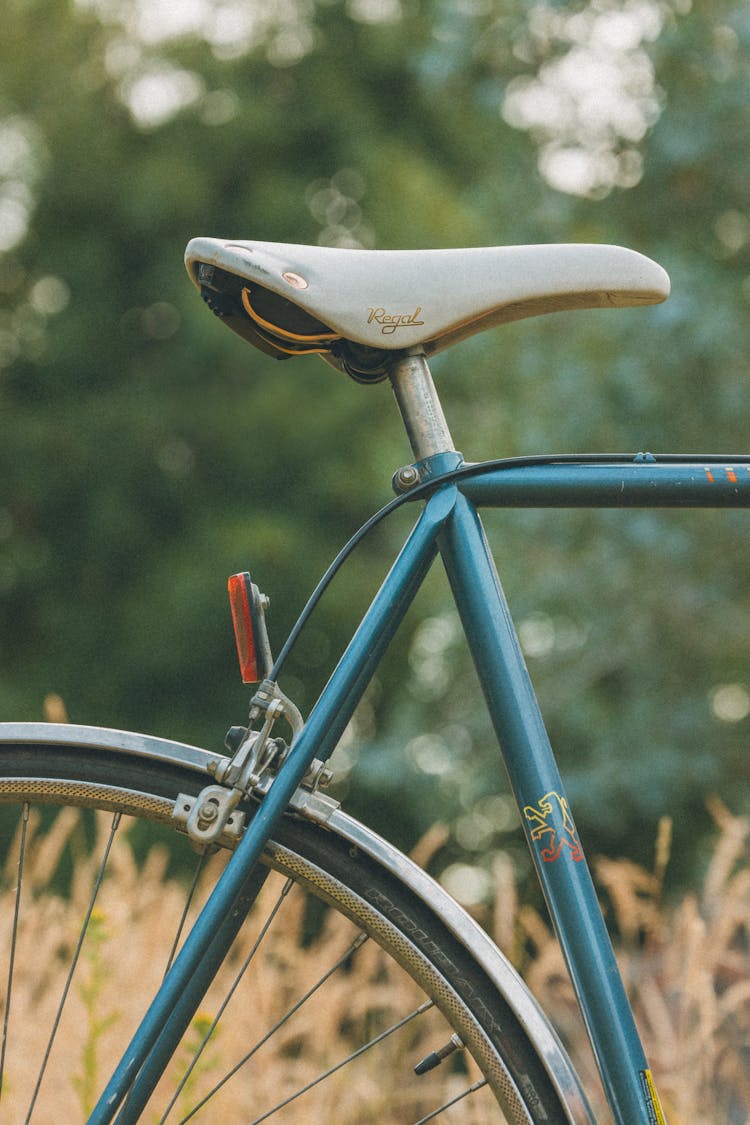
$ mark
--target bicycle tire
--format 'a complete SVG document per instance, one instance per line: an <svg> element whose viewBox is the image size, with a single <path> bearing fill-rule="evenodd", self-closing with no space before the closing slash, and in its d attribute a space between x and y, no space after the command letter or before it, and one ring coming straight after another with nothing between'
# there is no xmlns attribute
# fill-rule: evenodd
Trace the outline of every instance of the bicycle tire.
<svg viewBox="0 0 750 1125"><path fill-rule="evenodd" d="M295 927L300 943L289 960L308 960L308 949L329 944L322 938L342 926L330 908L371 939L379 992L357 978L354 952L344 957L339 968L353 997L368 994L363 1006L357 999L352 1014L331 1010L323 999L315 1000L315 1025L336 1024L336 1054L326 1057L319 1037L309 1031L295 1039L294 1017L284 1024L283 1068L305 1075L304 1048L321 1057L319 1068L324 1073L341 1057L340 1041L351 1042L356 1024L367 1025L372 1038L401 1018L395 998L410 993L413 983L434 1007L388 1039L406 1035L403 1047L386 1055L386 1087L367 1071L364 1079L344 1078L342 1088L348 1098L354 1085L373 1092L377 1108L354 1096L352 1109L343 1107L343 1095L329 1092L336 1075L325 1081L328 1110L309 1110L313 1091L291 1100L277 1121L317 1120L398 1122L432 1120L432 1111L478 1082L484 1087L438 1114L444 1122L580 1122L593 1120L575 1082L561 1091L558 1072L550 1073L549 1044L542 1049L529 1030L529 1017L516 1012L473 952L435 908L359 841L373 839L366 829L316 823L298 814L289 814L266 850L265 861L283 886L313 897L297 910ZM21 724L0 729L0 803L28 811L32 804L117 813L173 829L172 810L179 794L196 795L209 778L195 763L202 752L173 743L145 739L147 746L160 742L159 758L132 752L135 736L105 731L78 742L63 728L39 738L40 725L30 725L19 742L12 739ZM22 1084L11 1023L2 1041L6 1075L0 1099L3 1120L41 1122L77 1119L60 1113L60 1081L48 1078L51 1062L45 1064L30 1118L10 1100ZM194 1119L209 1122L218 1111L227 1125L266 1118L263 1104L226 1111L223 1087ZM463 1045L428 1075L414 1079L413 1065L448 1042L455 1033ZM272 992L291 988L280 975L253 1003L269 1007ZM14 996L20 986L7 989L4 1020L14 1015ZM91 867L90 850L78 839L78 862ZM413 1029L433 1019L438 1010L443 1023L422 1033ZM88 1114L80 1098L81 1076L75 1090L80 1121ZM92 1031L83 1031L82 1059L91 1048ZM54 879L61 882L60 865L46 858ZM74 893L65 887L52 898L68 902ZM380 1105L385 1087L396 1104L387 1108ZM178 1114L164 1120L187 1120L184 1100ZM243 930L261 926L252 912ZM132 951L135 940L128 926L125 948ZM35 966L40 979L49 974L49 965ZM36 903L44 898L36 884L31 889ZM357 1058L357 1063L383 1049L379 1046ZM52 834L39 832L39 849ZM21 960L15 940L14 969ZM109 1016L88 1013L101 1024ZM31 1052L21 1048L25 1068ZM154 1098L167 1098L162 1084ZM64 1049L71 1048L67 1024ZM79 876L71 869L70 887ZM250 1088L258 1095L257 1077ZM77 1077L69 1063L64 1070Z"/></svg>

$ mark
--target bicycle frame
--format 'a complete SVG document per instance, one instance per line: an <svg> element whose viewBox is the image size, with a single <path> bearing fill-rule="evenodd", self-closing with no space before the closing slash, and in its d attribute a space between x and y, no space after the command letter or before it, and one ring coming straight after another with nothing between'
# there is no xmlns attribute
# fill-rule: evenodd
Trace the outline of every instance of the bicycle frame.
<svg viewBox="0 0 750 1125"><path fill-rule="evenodd" d="M167 1063L172 1041L189 1019L245 914L236 909L266 842L314 757L326 759L333 751L436 555L441 555L474 660L537 871L566 959L616 1122L651 1124L663 1120L564 790L476 506L655 507L750 507L750 459L671 459L667 464L638 454L631 464L592 462L473 468L468 479L450 472L435 489L309 717L281 771L268 792L90 1120L95 1125L110 1122L142 1066L147 1062L116 1121L137 1120L138 1088L152 1070L155 1079ZM226 922L231 916L239 917L234 928Z"/></svg>

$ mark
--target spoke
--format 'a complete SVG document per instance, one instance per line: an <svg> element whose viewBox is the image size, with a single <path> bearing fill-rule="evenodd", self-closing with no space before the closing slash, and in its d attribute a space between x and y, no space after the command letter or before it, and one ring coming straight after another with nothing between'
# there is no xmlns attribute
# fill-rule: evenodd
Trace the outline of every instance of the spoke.
<svg viewBox="0 0 750 1125"><path fill-rule="evenodd" d="M290 1096L252 1121L250 1125L258 1125L322 1082L340 1069L372 1048L403 1027L414 1019L433 1007L433 1001L426 1001L406 1016L366 1043Z"/></svg>
<svg viewBox="0 0 750 1125"><path fill-rule="evenodd" d="M292 879L288 878L282 888L256 940L236 976L227 994L211 1024L200 1043L189 1066L174 1093L163 1115L160 1119L158 1125L164 1125L178 1097L188 1080L202 1053L209 1041L225 1011L240 982L272 924L282 904L294 884Z"/></svg>
<svg viewBox="0 0 750 1125"><path fill-rule="evenodd" d="M487 1079L481 1079L476 1082L453 1098L425 1116L419 1119L414 1125L425 1125L425 1123L433 1120L445 1110L449 1109L465 1098L487 1085Z"/></svg>
<svg viewBox="0 0 750 1125"><path fill-rule="evenodd" d="M58 1007L55 1020L52 1028L24 1125L28 1125L33 1113L37 1099L69 992L98 893L102 883L112 845L121 819L122 814L118 812L114 816L108 839L93 888L85 917L83 921L76 946Z"/></svg>
<svg viewBox="0 0 750 1125"><path fill-rule="evenodd" d="M17 867L17 880L11 942L2 1037L2 1043L0 1047L0 1100L2 1097L5 1059L14 970L15 954L16 950L21 896L28 824L30 809L28 801L23 803L19 859Z"/></svg>
<svg viewBox="0 0 750 1125"><path fill-rule="evenodd" d="M180 1120L179 1125L185 1125L250 1059L281 1027L285 1025L294 1014L341 968L348 962L353 955L364 943L369 936L364 933L360 933L344 953L294 1005L287 1011L235 1065L203 1098L185 1117Z"/></svg>
<svg viewBox="0 0 750 1125"><path fill-rule="evenodd" d="M202 871L207 852L203 851L199 857L194 872L192 881L171 949L169 954L164 972L163 980L167 976L173 961L182 935L189 910L196 892L199 878Z"/></svg>

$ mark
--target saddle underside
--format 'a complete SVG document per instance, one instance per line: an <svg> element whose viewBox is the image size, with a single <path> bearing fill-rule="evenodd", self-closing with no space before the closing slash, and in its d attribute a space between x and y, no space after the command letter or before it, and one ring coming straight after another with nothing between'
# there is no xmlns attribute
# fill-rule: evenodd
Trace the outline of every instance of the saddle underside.
<svg viewBox="0 0 750 1125"><path fill-rule="evenodd" d="M198 237L189 242L185 257L187 271L216 313L253 343L278 356L308 352L336 353L339 341L383 352L421 348L428 356L485 328L530 316L577 308L636 306L659 303L669 295L669 277L659 265L639 253L617 246L590 244L550 244L461 249L378 251Z"/></svg>

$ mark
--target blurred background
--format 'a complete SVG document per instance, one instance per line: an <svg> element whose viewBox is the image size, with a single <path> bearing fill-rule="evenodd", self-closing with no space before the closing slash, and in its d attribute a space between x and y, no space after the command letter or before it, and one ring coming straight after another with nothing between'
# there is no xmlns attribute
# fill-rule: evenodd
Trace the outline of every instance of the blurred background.
<svg viewBox="0 0 750 1125"><path fill-rule="evenodd" d="M239 681L225 590L226 575L244 568L271 598L271 641L278 648L327 563L372 510L388 500L391 473L409 458L387 385L361 388L314 358L276 364L226 331L203 306L181 267L185 243L195 234L384 248L564 241L618 242L649 254L670 271L674 295L659 309L566 313L516 324L472 339L436 359L434 372L458 446L469 459L543 452L742 452L748 450L750 255L750 9L744 0L604 0L527 3L497 0L4 0L0 66L0 708L3 719L42 719L47 696L60 696L72 721L134 728L217 748L229 724L244 722L249 694ZM696 878L707 853L707 796L717 793L736 814L750 812L750 526L747 513L570 512L487 513L488 529L587 849L651 864L659 818L673 815L672 885ZM439 563L335 757L346 806L408 846L438 817L451 827L443 855L467 899L482 899L494 853L509 850L523 867L522 843ZM362 545L304 634L283 685L303 709L310 707L409 525L409 512L400 514Z"/></svg>

